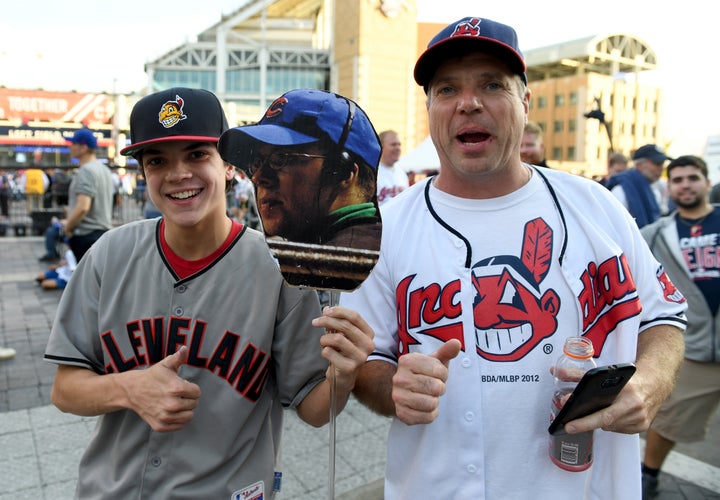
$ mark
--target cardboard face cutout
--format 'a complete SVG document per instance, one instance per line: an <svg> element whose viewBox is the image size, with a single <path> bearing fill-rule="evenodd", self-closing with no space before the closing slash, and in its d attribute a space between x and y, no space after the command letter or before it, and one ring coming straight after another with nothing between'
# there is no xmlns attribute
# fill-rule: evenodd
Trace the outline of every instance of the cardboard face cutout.
<svg viewBox="0 0 720 500"><path fill-rule="evenodd" d="M382 226L377 200L377 173L380 154L380 141L366 114L351 100L329 92L309 90L289 91L273 102L259 123L229 130L220 138L219 149L224 159L244 171L253 184L257 212L270 249L277 261L283 277L288 284L322 290L347 291L356 289L366 278L378 260Z"/></svg>

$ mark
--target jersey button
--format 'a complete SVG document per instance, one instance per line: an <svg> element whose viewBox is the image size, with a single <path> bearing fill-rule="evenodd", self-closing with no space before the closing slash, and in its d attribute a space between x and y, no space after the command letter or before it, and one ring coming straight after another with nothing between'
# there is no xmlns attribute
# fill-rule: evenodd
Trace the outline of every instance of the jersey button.
<svg viewBox="0 0 720 500"><path fill-rule="evenodd" d="M154 467L158 467L161 465L162 461L160 457L153 457L151 461L151 463Z"/></svg>
<svg viewBox="0 0 720 500"><path fill-rule="evenodd" d="M184 293L187 289L188 288L184 285L181 285L177 287L176 290L178 293Z"/></svg>
<svg viewBox="0 0 720 500"><path fill-rule="evenodd" d="M174 310L174 314L177 316L181 316L184 312L184 309L181 307L176 307Z"/></svg>
<svg viewBox="0 0 720 500"><path fill-rule="evenodd" d="M477 472L477 468L475 465L471 464L468 464L466 468L467 472L471 474L475 474Z"/></svg>

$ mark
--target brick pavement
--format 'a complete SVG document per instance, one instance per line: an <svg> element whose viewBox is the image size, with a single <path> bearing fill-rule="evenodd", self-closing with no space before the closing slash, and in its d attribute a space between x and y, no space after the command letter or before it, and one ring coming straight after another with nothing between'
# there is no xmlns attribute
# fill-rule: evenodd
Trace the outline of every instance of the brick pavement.
<svg viewBox="0 0 720 500"><path fill-rule="evenodd" d="M61 291L42 291L34 282L35 275L44 268L36 259L44 253L41 237L0 236L0 344L15 348L18 353L14 359L0 362L0 494L0 500L45 499L72 499L80 455L93 428L95 419L63 414L50 404L49 393L55 366L43 361L42 357ZM373 414L352 399L337 420L335 487L336 498L344 500L381 500L385 457L385 440L390 420ZM328 497L329 428L315 429L303 424L292 412L288 412L285 422L283 449L284 487L278 498L306 500ZM659 500L720 500L720 416L716 415L712 423L709 438L704 442L691 445L679 445L666 462L665 473L661 475Z"/></svg>

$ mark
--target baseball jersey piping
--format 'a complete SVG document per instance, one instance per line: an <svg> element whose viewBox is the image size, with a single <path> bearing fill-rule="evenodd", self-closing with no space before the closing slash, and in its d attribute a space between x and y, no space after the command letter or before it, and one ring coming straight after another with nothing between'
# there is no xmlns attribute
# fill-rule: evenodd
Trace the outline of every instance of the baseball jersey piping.
<svg viewBox="0 0 720 500"><path fill-rule="evenodd" d="M558 260L561 266L563 265L564 257L568 242L568 232L565 217L558 199L555 192L547 178L542 173L539 168L526 164L536 172L544 182L555 205L563 228L563 237L562 244L558 258Z"/></svg>
<svg viewBox="0 0 720 500"><path fill-rule="evenodd" d="M444 221L437 213L431 203L429 193L430 185L432 184L434 176L425 185L424 195L429 211L432 216L440 225L463 241L466 247L466 258L464 266L468 269L470 268L472 259L472 249L468 240L460 233Z"/></svg>
<svg viewBox="0 0 720 500"><path fill-rule="evenodd" d="M430 186L433 182L432 178L425 184L424 197L429 210L432 216L440 225L463 241L466 247L466 253L465 268L470 268L472 260L472 249L468 240L460 233L442 219L437 213L432 205L429 194ZM540 172L538 168L528 165L531 168L540 176L547 188L555 206L563 228L563 237L562 244L559 256L559 262L562 267L568 241L566 220L555 192L546 177Z"/></svg>

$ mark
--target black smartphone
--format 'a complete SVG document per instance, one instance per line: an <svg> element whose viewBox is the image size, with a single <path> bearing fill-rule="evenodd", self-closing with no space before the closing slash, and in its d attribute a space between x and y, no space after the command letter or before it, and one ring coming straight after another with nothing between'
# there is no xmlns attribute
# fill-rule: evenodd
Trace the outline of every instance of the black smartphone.
<svg viewBox="0 0 720 500"><path fill-rule="evenodd" d="M637 369L633 363L620 364L598 367L592 369L585 373L568 399L548 428L551 435L563 430L565 424L575 419L583 417L610 406L616 397Z"/></svg>

